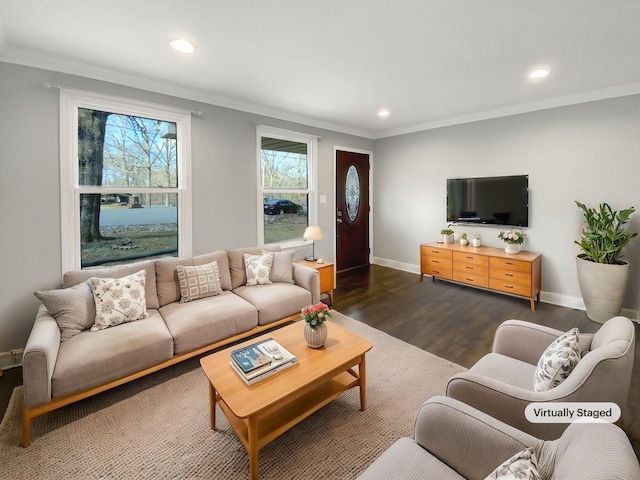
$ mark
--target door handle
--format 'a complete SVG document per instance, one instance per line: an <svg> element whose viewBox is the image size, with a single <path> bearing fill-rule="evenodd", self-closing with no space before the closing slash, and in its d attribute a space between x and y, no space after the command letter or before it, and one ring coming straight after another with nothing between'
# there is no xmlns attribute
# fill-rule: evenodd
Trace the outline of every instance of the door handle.
<svg viewBox="0 0 640 480"><path fill-rule="evenodd" d="M339 218L336 219L337 223L343 223L343 220Z"/></svg>

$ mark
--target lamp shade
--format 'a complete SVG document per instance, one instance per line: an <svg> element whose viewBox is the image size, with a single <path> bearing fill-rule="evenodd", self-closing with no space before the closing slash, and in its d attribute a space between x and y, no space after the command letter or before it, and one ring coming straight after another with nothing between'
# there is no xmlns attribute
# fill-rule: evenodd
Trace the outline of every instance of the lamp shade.
<svg viewBox="0 0 640 480"><path fill-rule="evenodd" d="M323 237L322 232L319 226L308 226L305 231L302 237L306 240L314 240L312 241L321 240Z"/></svg>

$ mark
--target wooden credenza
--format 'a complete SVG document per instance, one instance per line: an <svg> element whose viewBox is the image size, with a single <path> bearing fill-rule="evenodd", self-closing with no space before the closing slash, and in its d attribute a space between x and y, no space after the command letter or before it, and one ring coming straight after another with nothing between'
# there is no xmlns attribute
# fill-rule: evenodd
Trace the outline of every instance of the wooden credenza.
<svg viewBox="0 0 640 480"><path fill-rule="evenodd" d="M507 254L501 248L463 246L456 244L445 244L431 243L420 245L421 282L425 274L438 278L528 298L531 305L531 309L535 311L535 303L541 290L541 255L536 253L522 251L516 255Z"/></svg>

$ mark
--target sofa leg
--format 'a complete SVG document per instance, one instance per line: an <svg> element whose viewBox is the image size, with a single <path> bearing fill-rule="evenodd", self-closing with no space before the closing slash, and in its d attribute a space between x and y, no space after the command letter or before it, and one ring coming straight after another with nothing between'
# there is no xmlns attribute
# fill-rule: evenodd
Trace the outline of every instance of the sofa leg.
<svg viewBox="0 0 640 480"><path fill-rule="evenodd" d="M23 448L27 448L30 443L30 431L31 413L30 409L23 403L22 414L22 431L23 435L22 444Z"/></svg>

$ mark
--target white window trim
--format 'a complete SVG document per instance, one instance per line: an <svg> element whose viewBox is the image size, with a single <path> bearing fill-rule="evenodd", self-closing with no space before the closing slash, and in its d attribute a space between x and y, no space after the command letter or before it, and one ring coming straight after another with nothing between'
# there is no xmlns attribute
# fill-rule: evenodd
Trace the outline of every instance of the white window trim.
<svg viewBox="0 0 640 480"><path fill-rule="evenodd" d="M263 193L269 191L263 189L261 183L261 137L275 138L307 144L308 174L308 209L307 216L309 225L318 225L317 188L318 144L319 137L288 130L258 124L256 141L257 191L257 245L264 245L264 220ZM300 238L278 243L284 249L300 248L312 242ZM283 193L301 193L296 189L277 189Z"/></svg>
<svg viewBox="0 0 640 480"><path fill-rule="evenodd" d="M176 123L177 134L180 139L177 152L178 160L178 188L153 189L154 193L170 192L178 194L178 256L192 256L192 208L191 179L191 112L185 110L129 99L76 90L60 88L60 164L62 273L81 269L81 259L79 201L81 193L111 193L122 189L99 187L81 187L78 183L78 146L77 142L78 122L78 108L87 108L115 113L156 119ZM141 191L145 188L135 188Z"/></svg>

